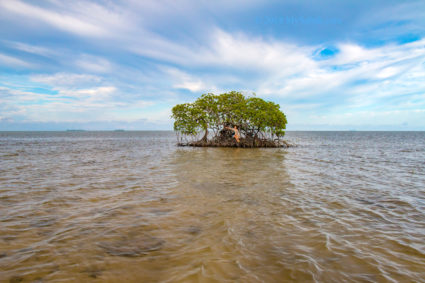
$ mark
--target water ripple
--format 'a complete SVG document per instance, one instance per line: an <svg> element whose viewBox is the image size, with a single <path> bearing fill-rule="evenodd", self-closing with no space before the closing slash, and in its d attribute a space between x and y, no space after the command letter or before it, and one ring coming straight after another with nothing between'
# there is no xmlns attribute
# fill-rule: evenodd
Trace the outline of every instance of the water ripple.
<svg viewBox="0 0 425 283"><path fill-rule="evenodd" d="M0 134L0 279L8 281L85 281L89 280L143 282L410 282L422 282L425 271L425 133L347 132L288 132L288 139L299 146L288 150L267 149L176 148L173 132L22 132Z"/></svg>

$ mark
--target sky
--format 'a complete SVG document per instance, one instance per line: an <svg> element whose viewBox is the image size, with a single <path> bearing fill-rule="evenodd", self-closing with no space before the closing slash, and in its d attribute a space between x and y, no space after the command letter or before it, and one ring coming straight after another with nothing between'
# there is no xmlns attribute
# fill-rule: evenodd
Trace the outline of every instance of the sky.
<svg viewBox="0 0 425 283"><path fill-rule="evenodd" d="M0 130L59 130L74 129L97 130L172 130L171 108L178 103L192 102L203 93L220 93L235 90L279 103L288 120L287 130L425 130L425 1L357 1L316 1L308 0L268 1L246 0L187 1L183 0L69 1L50 0L44 1L0 0Z"/></svg>

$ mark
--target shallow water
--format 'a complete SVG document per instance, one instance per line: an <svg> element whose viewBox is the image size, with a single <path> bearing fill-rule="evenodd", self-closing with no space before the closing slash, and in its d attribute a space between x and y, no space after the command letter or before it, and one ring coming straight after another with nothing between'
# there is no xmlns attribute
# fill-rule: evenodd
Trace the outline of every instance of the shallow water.
<svg viewBox="0 0 425 283"><path fill-rule="evenodd" d="M14 281L65 282L69 281L142 282L416 282L424 281L425 268L425 132L287 132L287 140L299 144L296 148L280 149L178 148L172 132L2 132L0 136L0 281Z"/></svg>

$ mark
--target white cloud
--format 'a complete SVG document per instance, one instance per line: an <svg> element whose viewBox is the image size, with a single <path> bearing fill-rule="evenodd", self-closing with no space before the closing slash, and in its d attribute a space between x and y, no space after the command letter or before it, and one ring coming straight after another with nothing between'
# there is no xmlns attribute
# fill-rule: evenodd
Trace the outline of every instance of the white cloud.
<svg viewBox="0 0 425 283"><path fill-rule="evenodd" d="M78 98L83 100L87 102L98 101L103 101L107 102L104 100L110 98L112 94L116 92L118 90L113 86L101 86L97 87L83 89L79 89L75 90L76 89L59 88L59 95L64 96L72 98Z"/></svg>
<svg viewBox="0 0 425 283"><path fill-rule="evenodd" d="M380 72L376 75L377 77L378 78L385 79L391 77L400 73L399 69L395 67L388 67L378 71Z"/></svg>
<svg viewBox="0 0 425 283"><path fill-rule="evenodd" d="M32 66L33 65L29 63L18 58L15 58L15 57L3 54L0 53L0 63L8 66L21 68L22 67L31 68Z"/></svg>
<svg viewBox="0 0 425 283"><path fill-rule="evenodd" d="M82 55L81 58L76 61L76 65L84 70L98 73L102 73L110 71L112 68L112 64L107 60L103 58L95 56L86 55Z"/></svg>
<svg viewBox="0 0 425 283"><path fill-rule="evenodd" d="M174 85L175 88L187 89L192 92L197 92L206 89L204 84L199 80L197 81L185 81L179 84Z"/></svg>
<svg viewBox="0 0 425 283"><path fill-rule="evenodd" d="M129 26L125 16L119 11L114 11L119 8L111 4L108 6L102 6L98 4L86 1L66 1L64 2L50 1L50 7L41 7L16 0L12 1L8 0L0 0L0 7L10 12L21 15L28 18L43 22L61 30L83 36L89 36L102 37L111 35L115 32L120 30L125 29Z"/></svg>
<svg viewBox="0 0 425 283"><path fill-rule="evenodd" d="M335 59L331 60L333 64L341 65L348 64L354 64L362 62L366 62L381 55L378 49L367 49L363 47L356 44L350 44L344 43L338 45L339 53L335 57Z"/></svg>
<svg viewBox="0 0 425 283"><path fill-rule="evenodd" d="M425 109L412 109L408 110L395 110L367 111L350 111L343 113L334 113L322 115L314 115L314 123L321 124L346 125L355 125L360 126L370 124L370 121L373 120L374 124L382 126L384 125L391 126L395 127L403 123L407 123L412 126L424 126L419 122L425 119Z"/></svg>
<svg viewBox="0 0 425 283"><path fill-rule="evenodd" d="M328 60L315 61L312 55L317 46L308 46L304 47L275 40L265 40L261 38L251 38L241 34L232 34L219 30L215 30L210 39L211 44L209 48L201 47L197 50L189 52L190 47L182 45L175 47L173 43L163 39L153 42L147 42L147 47L138 48L140 53L157 58L161 58L182 66L202 68L220 67L233 78L232 70L246 72L254 74L255 80L247 82L243 77L239 77L239 81L262 96L272 96L293 98L312 97L326 93L343 92L356 92L357 85L347 86L361 80L378 80L389 79L408 72L412 67L423 59L425 50L422 44L417 42L405 45L393 45L376 48L367 48L351 43L338 44L339 53L335 57ZM192 74L181 76L180 82L174 83L173 87L185 88L195 92L203 90L214 85L216 89L227 82L225 76L221 76L219 81L209 76L209 84L205 83L205 79L194 79ZM154 53L147 52L155 49Z"/></svg>
<svg viewBox="0 0 425 283"><path fill-rule="evenodd" d="M5 0L0 2L0 4L3 8L15 13L19 14L45 22L54 26L60 29L75 33L82 35L103 35L107 32L104 29L93 24L82 20L72 16L51 11L32 5L19 1L7 1Z"/></svg>
<svg viewBox="0 0 425 283"><path fill-rule="evenodd" d="M210 65L216 65L227 66L231 68L246 69L253 71L265 72L273 72L278 71L284 73L288 76L295 74L303 70L314 67L315 63L305 54L311 52L311 48L302 47L282 41L271 40L267 41L261 38L251 38L241 34L234 35L220 30L216 30L211 39L212 50L199 54L197 62L206 63Z"/></svg>
<svg viewBox="0 0 425 283"><path fill-rule="evenodd" d="M33 82L42 83L57 92L55 93L39 91L38 92L17 90L7 87L0 87L0 98L2 102L0 109L1 113L6 117L18 117L35 122L65 122L78 121L82 122L86 121L125 120L131 121L143 118L147 107L152 106L153 102L141 99L136 97L126 101L120 100L121 92L115 85L106 84L100 77L84 74L59 73L51 75L38 75L30 77ZM120 116L116 116L115 112L122 109L124 113ZM124 112L131 110L136 114L127 114Z"/></svg>
<svg viewBox="0 0 425 283"><path fill-rule="evenodd" d="M178 69L174 68L163 68L163 70L170 78L174 83L173 83L172 87L175 88L186 89L192 92L196 92L203 91L207 90L211 88L207 87L205 83L201 80L190 75Z"/></svg>
<svg viewBox="0 0 425 283"><path fill-rule="evenodd" d="M29 53L45 56L49 56L58 54L57 53L57 52L51 49L45 47L18 42L8 41L4 41L6 44L17 50L23 51Z"/></svg>
<svg viewBox="0 0 425 283"><path fill-rule="evenodd" d="M412 81L409 77L416 76L415 82L418 82L417 77L425 76L425 69L423 63L425 59L425 48L422 43L415 43L403 45L392 45L368 49L355 45L340 44L341 52L332 59L312 63L298 71L296 76L291 77L285 72L278 72L265 80L258 91L259 94L274 95L291 98L312 97L326 95L342 95L346 96L364 94L376 97L377 93L371 93L386 84L387 95L398 95L408 81ZM412 84L406 89L419 91L424 88L418 84L413 88ZM303 56L308 58L308 53Z"/></svg>
<svg viewBox="0 0 425 283"><path fill-rule="evenodd" d="M173 23L185 16L192 18L187 22L196 22L200 17L197 12L206 9L215 13L220 12L218 3L204 2L200 4L187 1L180 2L134 1L128 5L115 2L94 3L86 1L49 1L36 3L0 0L0 7L8 13L22 17L22 25L41 22L57 29L86 37L83 43L93 47L81 52L61 47L66 51L57 52L45 47L18 42L9 43L17 50L49 57L59 63L56 68L70 69L70 71L48 75L31 75L32 83L45 85L58 92L56 96L23 93L14 96L18 103L8 100L9 105L18 105L19 100L41 98L50 103L25 107L35 113L37 109L53 112L60 108L64 113L92 111L81 117L92 117L94 112L101 116L100 109L117 109L121 107L145 107L150 105L148 97L161 96L162 100L179 99L178 94L183 89L195 93L235 89L255 91L259 96L270 98L291 106L287 108L294 113L320 113L324 106L329 114L320 121L326 123L331 119L350 119L337 113L348 111L355 112L363 107L374 108L378 112L385 108L382 115L402 108L419 109L424 106L425 80L425 39L403 45L391 44L375 47L366 47L353 41L335 42L334 47L340 51L333 56L317 61L313 54L324 46L295 44L281 39L263 36L254 36L240 32L228 32L216 27L207 15L200 26L203 33L181 39L188 33L168 36L164 29L163 19L168 19ZM0 53L0 62L5 65L29 69L32 65L20 58ZM124 59L120 65L119 58L93 56L93 49L102 46L102 54L123 54ZM247 8L238 4L225 2L228 9L222 13ZM109 75L114 71L114 78L107 80L101 77ZM362 112L361 118L370 116L372 112ZM248 6L258 5L258 1L251 1ZM124 114L115 113L114 120ZM192 9L193 13L187 13L188 6ZM140 117L133 113L132 119ZM397 100L396 104L388 101Z"/></svg>
<svg viewBox="0 0 425 283"><path fill-rule="evenodd" d="M62 86L71 87L75 86L82 87L88 85L99 84L102 80L102 78L98 76L85 74L63 73L58 73L51 75L34 75L30 77L31 81L42 83L56 87L64 87Z"/></svg>
<svg viewBox="0 0 425 283"><path fill-rule="evenodd" d="M207 41L204 45L195 46L183 45L154 34L149 34L148 38L143 37L142 39L129 46L129 50L138 54L165 61L178 64L182 66L211 67L219 66L217 67L240 69L246 69L250 71L265 72L284 71L288 75L293 75L300 71L313 67L316 63L306 55L312 52L312 47L303 47L288 43L274 40L266 41L260 37L256 38L252 38L242 34L231 34L219 29L214 29Z"/></svg>

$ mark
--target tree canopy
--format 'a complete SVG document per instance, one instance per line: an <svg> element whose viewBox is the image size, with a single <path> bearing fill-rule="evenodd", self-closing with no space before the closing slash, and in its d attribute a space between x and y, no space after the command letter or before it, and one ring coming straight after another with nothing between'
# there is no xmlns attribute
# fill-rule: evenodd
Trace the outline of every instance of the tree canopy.
<svg viewBox="0 0 425 283"><path fill-rule="evenodd" d="M172 108L172 116L175 120L174 125L174 130L178 133L185 136L194 137L203 134L201 141L205 143L217 141L228 126L237 127L244 142L249 142L253 144L258 143L259 141L279 139L284 136L287 122L285 114L280 109L279 104L273 103L254 96L246 97L241 93L236 91L229 92L217 95L210 93L204 94L193 103L178 104Z"/></svg>

